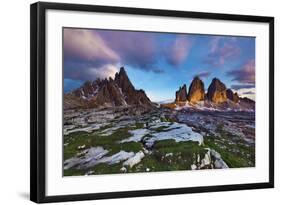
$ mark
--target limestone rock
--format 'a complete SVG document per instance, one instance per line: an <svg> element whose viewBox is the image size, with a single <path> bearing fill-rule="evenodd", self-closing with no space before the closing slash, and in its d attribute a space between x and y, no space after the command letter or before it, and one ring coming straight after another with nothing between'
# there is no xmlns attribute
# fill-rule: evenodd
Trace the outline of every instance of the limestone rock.
<svg viewBox="0 0 281 205"><path fill-rule="evenodd" d="M201 101L205 99L205 95L204 84L200 78L199 77L195 77L190 85L188 94L187 98L189 102L195 103L199 101Z"/></svg>
<svg viewBox="0 0 281 205"><path fill-rule="evenodd" d="M64 104L66 109L78 107L90 108L95 107L105 107L124 106L128 106L133 105L139 107L151 108L154 106L143 90L136 90L133 85L129 79L125 70L122 66L119 73L117 72L114 79L111 78L102 80L98 79L94 81L87 81L79 88L71 92L64 95ZM75 104L72 106L70 105Z"/></svg>
<svg viewBox="0 0 281 205"><path fill-rule="evenodd" d="M176 90L176 100L174 101L179 102L183 102L187 101L187 94L186 85L185 83L182 87L181 86L177 92Z"/></svg>
<svg viewBox="0 0 281 205"><path fill-rule="evenodd" d="M215 103L221 103L226 102L227 98L226 91L226 87L219 79L215 78L214 78L211 83L208 89L207 96L208 100Z"/></svg>
<svg viewBox="0 0 281 205"><path fill-rule="evenodd" d="M236 103L240 102L239 101L239 97L236 91L234 94L233 91L231 89L227 89L226 92L227 98L232 101Z"/></svg>

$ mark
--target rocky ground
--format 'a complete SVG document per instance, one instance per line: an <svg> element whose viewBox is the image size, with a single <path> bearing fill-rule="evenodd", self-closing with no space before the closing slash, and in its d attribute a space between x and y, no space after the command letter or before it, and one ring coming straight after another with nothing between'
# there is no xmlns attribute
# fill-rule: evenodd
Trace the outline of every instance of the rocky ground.
<svg viewBox="0 0 281 205"><path fill-rule="evenodd" d="M141 172L188 170L232 168L251 167L255 166L255 113L242 111L230 112L201 110L181 109L181 110L161 108L155 109L144 113L131 106L118 107L99 109L72 109L64 111L64 160L63 167L65 176Z"/></svg>

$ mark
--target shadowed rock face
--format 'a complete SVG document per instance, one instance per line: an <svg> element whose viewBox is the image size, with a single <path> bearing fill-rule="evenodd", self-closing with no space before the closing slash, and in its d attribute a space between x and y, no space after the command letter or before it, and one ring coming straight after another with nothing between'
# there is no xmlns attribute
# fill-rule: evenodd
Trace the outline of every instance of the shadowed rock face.
<svg viewBox="0 0 281 205"><path fill-rule="evenodd" d="M101 83L100 79L95 80L97 81L87 81L79 88L73 91L73 94L78 97L87 98L93 96L97 91L99 87L99 86Z"/></svg>
<svg viewBox="0 0 281 205"><path fill-rule="evenodd" d="M200 78L199 77L195 77L190 85L188 94L187 98L189 102L195 103L199 101L201 101L205 99L205 95L204 84Z"/></svg>
<svg viewBox="0 0 281 205"><path fill-rule="evenodd" d="M246 97L242 97L242 99L240 96L239 100L242 102L251 104L255 104L255 101L250 99Z"/></svg>
<svg viewBox="0 0 281 205"><path fill-rule="evenodd" d="M234 94L233 91L231 89L227 89L226 91L227 97L228 99L236 103L239 102L239 97L236 91Z"/></svg>
<svg viewBox="0 0 281 205"><path fill-rule="evenodd" d="M208 100L215 103L221 103L226 102L227 98L226 91L226 87L219 79L215 78L214 78L211 83L208 89L207 96Z"/></svg>
<svg viewBox="0 0 281 205"><path fill-rule="evenodd" d="M108 82L108 80L105 80L103 84L97 93L96 97L94 98L93 103L97 105L104 105L115 106L119 106L126 105L126 101L124 100L121 92L118 87L111 78Z"/></svg>
<svg viewBox="0 0 281 205"><path fill-rule="evenodd" d="M144 91L145 90L136 90L129 79L125 70L122 66L120 69L120 72L115 74L115 78L114 81L116 84L122 91L124 95L125 101L126 99L127 104L132 105L136 105L151 106L152 104L150 100L146 95Z"/></svg>
<svg viewBox="0 0 281 205"><path fill-rule="evenodd" d="M176 90L176 100L174 101L178 102L182 102L187 101L187 92L185 83L182 87L181 86L177 92Z"/></svg>
<svg viewBox="0 0 281 205"><path fill-rule="evenodd" d="M115 74L115 78L114 81L117 85L120 89L121 87L122 92L123 92L131 96L132 95L134 94L135 90L134 86L132 84L129 79L125 70L124 67L121 67L120 70L120 72Z"/></svg>
<svg viewBox="0 0 281 205"><path fill-rule="evenodd" d="M94 81L88 81L84 83L81 87L75 90L71 93L65 95L65 104L69 105L71 102L68 102L68 99L70 99L74 102L76 102L75 106L78 107L88 107L86 108L105 106L105 107L122 106L133 105L147 107L152 107L153 105L149 98L148 98L143 90L136 90L130 81L124 68L120 67L120 72L115 74L115 78L114 80L111 78L102 80L98 79ZM74 101L75 97L77 99ZM82 102L80 104L77 102Z"/></svg>

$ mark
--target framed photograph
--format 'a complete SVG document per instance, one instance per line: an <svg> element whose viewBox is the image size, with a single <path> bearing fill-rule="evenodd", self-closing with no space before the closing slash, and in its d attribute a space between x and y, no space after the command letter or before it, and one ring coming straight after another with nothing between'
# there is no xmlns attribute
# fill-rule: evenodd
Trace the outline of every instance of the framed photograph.
<svg viewBox="0 0 281 205"><path fill-rule="evenodd" d="M274 188L274 17L238 15L118 7L40 2L31 5L31 177L30 199L37 203L161 195L266 188Z"/></svg>

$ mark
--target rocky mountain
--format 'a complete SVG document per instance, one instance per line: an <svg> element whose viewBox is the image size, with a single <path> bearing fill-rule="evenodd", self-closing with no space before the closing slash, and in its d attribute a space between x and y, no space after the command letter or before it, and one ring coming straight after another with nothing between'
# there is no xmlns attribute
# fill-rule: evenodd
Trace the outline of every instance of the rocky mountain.
<svg viewBox="0 0 281 205"><path fill-rule="evenodd" d="M178 91L176 91L176 100L174 101L179 102L183 102L187 101L187 93L186 84L184 84L181 88L180 86Z"/></svg>
<svg viewBox="0 0 281 205"><path fill-rule="evenodd" d="M254 104L255 104L255 101L246 97L239 97L239 101L243 103Z"/></svg>
<svg viewBox="0 0 281 205"><path fill-rule="evenodd" d="M255 101L245 97L239 97L237 92L234 93L231 89L227 89L224 83L219 80L218 78L214 78L208 88L207 92L205 94L204 83L199 77L195 77L191 83L189 87L188 95L186 92L186 85L181 86L177 92L176 90L176 98L174 102L166 103L161 104L161 107L165 108L181 110L181 109L202 110L219 110L223 111L225 110L232 111L230 110L239 111L255 111Z"/></svg>
<svg viewBox="0 0 281 205"><path fill-rule="evenodd" d="M75 90L70 93L64 95L64 108L67 109L80 107L85 108L104 107L127 106L138 106L146 108L150 108L154 106L143 90L136 90L129 79L125 70L122 66L118 74L117 72L114 79L111 78L102 80L98 79L94 81L87 81L79 88Z"/></svg>
<svg viewBox="0 0 281 205"><path fill-rule="evenodd" d="M214 78L211 83L208 89L207 93L207 97L209 101L216 103L222 103L227 101L226 88L226 87L219 79L215 78Z"/></svg>
<svg viewBox="0 0 281 205"><path fill-rule="evenodd" d="M198 102L199 101L203 101L205 98L205 93L204 84L202 80L198 77L195 77L190 85L188 94L187 99L189 102L194 103Z"/></svg>
<svg viewBox="0 0 281 205"><path fill-rule="evenodd" d="M239 101L239 97L236 91L234 94L233 91L231 89L227 89L226 92L227 98L232 101L236 103L240 102Z"/></svg>

